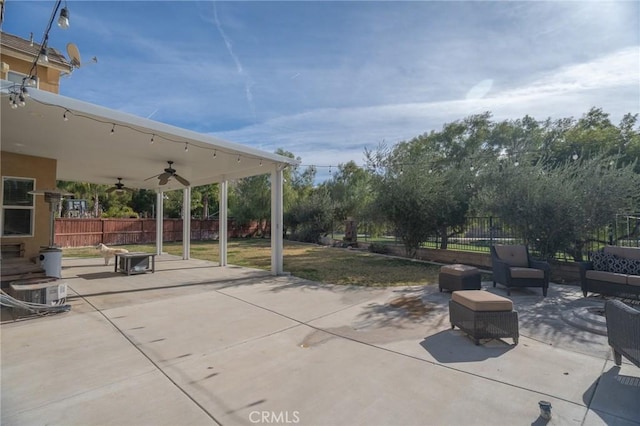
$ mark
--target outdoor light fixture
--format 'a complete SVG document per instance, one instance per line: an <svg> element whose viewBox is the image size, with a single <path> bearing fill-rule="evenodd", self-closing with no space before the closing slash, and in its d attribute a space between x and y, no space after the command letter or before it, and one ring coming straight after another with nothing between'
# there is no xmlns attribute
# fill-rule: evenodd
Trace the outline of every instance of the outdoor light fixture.
<svg viewBox="0 0 640 426"><path fill-rule="evenodd" d="M40 50L40 52L39 59L41 63L48 63L49 61L47 54L47 51L45 46L42 46Z"/></svg>
<svg viewBox="0 0 640 426"><path fill-rule="evenodd" d="M67 29L69 26L69 13L67 8L63 7L60 12L60 14L57 22L59 27L63 29Z"/></svg>
<svg viewBox="0 0 640 426"><path fill-rule="evenodd" d="M64 29L69 28L69 11L66 5L66 0L64 8L60 9L62 0L56 0L54 7L47 25L44 32L43 38L38 51L33 60L30 71L25 78L23 78L21 84L15 84L10 90L11 95L10 99L11 107L14 109L20 106L26 106L25 99L30 96L25 86L33 87L37 86L37 67L38 63L42 64L46 66L49 62L48 53L47 55L49 32L59 9L60 11L59 17L57 21L59 26ZM31 33L29 42L30 46L34 46L33 33ZM0 0L1 5L4 0Z"/></svg>
<svg viewBox="0 0 640 426"><path fill-rule="evenodd" d="M63 119L65 122L69 120L67 114L68 110L66 110L63 115Z"/></svg>

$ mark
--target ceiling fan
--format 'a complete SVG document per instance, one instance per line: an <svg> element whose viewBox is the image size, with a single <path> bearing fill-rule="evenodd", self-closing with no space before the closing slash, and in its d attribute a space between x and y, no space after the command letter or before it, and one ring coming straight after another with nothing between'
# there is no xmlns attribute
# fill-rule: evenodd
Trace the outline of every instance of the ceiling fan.
<svg viewBox="0 0 640 426"><path fill-rule="evenodd" d="M172 167L173 161L167 161L169 167L164 169L164 172L152 177L145 179L145 181L157 177L159 182L158 183L159 185L163 185L167 184L169 180L173 177L184 186L190 186L190 182L176 173L176 170Z"/></svg>
<svg viewBox="0 0 640 426"><path fill-rule="evenodd" d="M119 182L115 183L114 187L109 188L106 192L109 193L115 192L118 193L123 193L124 191L133 192L133 189L126 187L125 186L122 182L122 178L118 177L117 179L118 181Z"/></svg>

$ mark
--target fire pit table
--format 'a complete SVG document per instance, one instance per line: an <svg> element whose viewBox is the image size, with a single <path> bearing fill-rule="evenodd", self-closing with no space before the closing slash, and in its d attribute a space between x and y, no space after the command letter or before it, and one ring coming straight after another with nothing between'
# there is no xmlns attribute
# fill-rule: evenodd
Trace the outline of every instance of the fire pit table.
<svg viewBox="0 0 640 426"><path fill-rule="evenodd" d="M133 252L127 253L119 253L115 254L115 265L114 272L120 272L128 274L126 275L139 274L149 272L155 273L155 253Z"/></svg>

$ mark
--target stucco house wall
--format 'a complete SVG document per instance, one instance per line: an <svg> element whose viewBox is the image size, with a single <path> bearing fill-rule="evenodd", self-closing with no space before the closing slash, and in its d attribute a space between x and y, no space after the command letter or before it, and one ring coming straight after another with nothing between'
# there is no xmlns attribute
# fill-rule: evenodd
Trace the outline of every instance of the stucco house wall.
<svg viewBox="0 0 640 426"><path fill-rule="evenodd" d="M49 189L56 188L56 160L45 158L29 156L2 151L0 155L0 175L5 176L35 179L35 189ZM24 243L24 257L29 258L37 256L42 246L49 246L50 224L49 204L45 202L43 195L35 195L34 225L34 235L30 237L0 237L0 243L8 244ZM0 197L2 189L0 186Z"/></svg>

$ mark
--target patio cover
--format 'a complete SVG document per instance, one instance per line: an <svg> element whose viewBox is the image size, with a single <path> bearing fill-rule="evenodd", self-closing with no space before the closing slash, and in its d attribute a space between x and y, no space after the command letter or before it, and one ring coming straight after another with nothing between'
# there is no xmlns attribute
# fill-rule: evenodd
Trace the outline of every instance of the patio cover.
<svg viewBox="0 0 640 426"><path fill-rule="evenodd" d="M25 106L14 109L9 106L8 93L11 82L2 81L2 98L0 104L0 132L3 151L53 159L57 160L57 179L113 185L119 177L126 187L155 190L159 193L185 188L173 178L161 188L156 177L168 166L167 161L174 161L173 168L193 186L215 183L222 184L221 197L227 193L226 187L229 180L263 174L272 174L272 221L278 230L282 218L282 171L286 166L299 164L296 160L262 151L206 135L52 93L31 88ZM226 212L221 212L221 223L226 217ZM280 232L272 232L278 241ZM221 201L221 206L226 206L226 199ZM184 192L190 198L190 189ZM184 247L188 250L188 240Z"/></svg>

